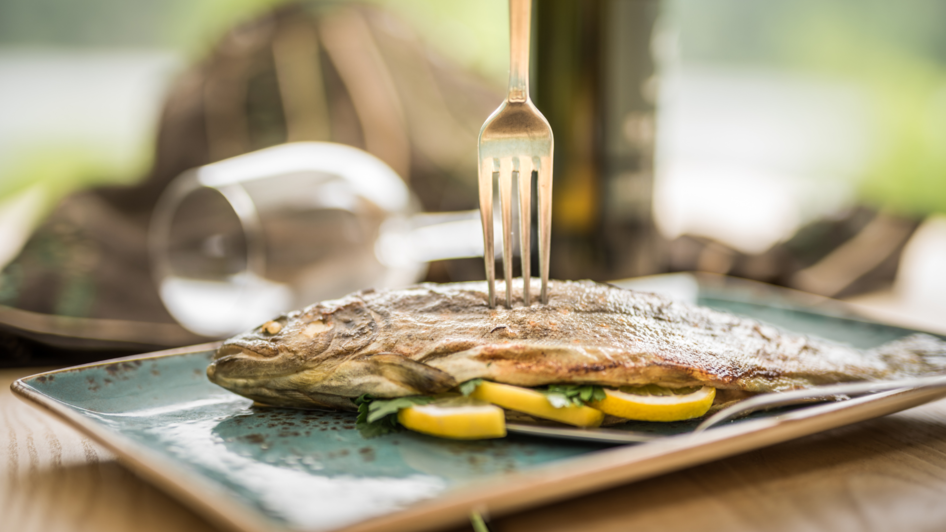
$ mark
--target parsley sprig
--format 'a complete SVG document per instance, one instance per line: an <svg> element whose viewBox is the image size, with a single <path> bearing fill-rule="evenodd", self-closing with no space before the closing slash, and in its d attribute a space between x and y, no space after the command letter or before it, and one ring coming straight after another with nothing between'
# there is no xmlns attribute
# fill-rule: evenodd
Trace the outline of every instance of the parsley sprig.
<svg viewBox="0 0 946 532"><path fill-rule="evenodd" d="M460 393L464 396L468 396L473 393L478 386L483 382L484 379L478 378L463 382L457 387Z"/></svg>
<svg viewBox="0 0 946 532"><path fill-rule="evenodd" d="M356 419L356 427L364 438L371 438L397 431L399 427L397 420L397 414L399 410L416 405L430 403L435 398L424 396L414 396L389 399L378 399L369 394L364 394L352 400L358 407L358 415Z"/></svg>
<svg viewBox="0 0 946 532"><path fill-rule="evenodd" d="M547 387L544 391L547 398L552 405L557 408L561 408L569 406L583 406L590 402L602 401L606 396L603 388L599 386L587 385L553 384Z"/></svg>
<svg viewBox="0 0 946 532"><path fill-rule="evenodd" d="M358 407L356 426L363 437L371 438L397 431L400 427L397 421L397 413L403 408L431 403L436 398L427 396L413 396L390 399L378 399L369 394L364 394L352 400ZM585 385L554 384L539 390L545 394L551 404L557 408L572 406L582 406L592 402L603 400L606 396L603 388L599 386ZM457 389L464 396L470 396L483 381L482 379L474 379L461 383Z"/></svg>

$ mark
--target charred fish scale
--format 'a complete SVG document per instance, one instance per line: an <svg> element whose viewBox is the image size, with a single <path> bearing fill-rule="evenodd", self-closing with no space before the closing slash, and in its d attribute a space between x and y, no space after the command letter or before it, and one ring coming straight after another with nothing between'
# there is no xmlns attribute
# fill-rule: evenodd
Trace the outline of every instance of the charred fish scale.
<svg viewBox="0 0 946 532"><path fill-rule="evenodd" d="M226 341L207 370L209 378L220 386L263 402L294 407L325 406L351 408L349 399L368 392L379 398L442 392L470 379L481 378L514 385L535 386L557 383L593 384L612 387L648 384L676 387L705 386L747 392L779 391L843 381L887 379L943 372L946 359L946 342L929 336L917 335L868 351L787 332L751 319L675 301L653 294L631 291L589 281L573 282L551 281L549 304L522 307L520 280L513 308L489 308L486 283L424 284L401 290L363 291L338 300L322 302L278 318L278 326L263 326Z"/></svg>

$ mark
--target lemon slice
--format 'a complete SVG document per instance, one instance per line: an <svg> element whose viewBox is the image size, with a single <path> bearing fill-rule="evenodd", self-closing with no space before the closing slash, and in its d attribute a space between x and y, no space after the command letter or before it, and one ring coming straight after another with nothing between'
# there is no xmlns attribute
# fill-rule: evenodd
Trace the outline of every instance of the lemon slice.
<svg viewBox="0 0 946 532"><path fill-rule="evenodd" d="M626 387L619 390L605 389L606 399L590 403L589 405L607 414L628 419L646 421L676 421L696 418L704 415L712 405L715 397L715 389L711 387L690 388L677 390L650 385L639 387Z"/></svg>
<svg viewBox="0 0 946 532"><path fill-rule="evenodd" d="M568 406L557 408L551 404L543 393L531 389L515 386L484 381L477 386L470 396L499 406L507 409L525 413L535 417L552 420L580 427L596 427L600 425L604 417L601 411L585 406Z"/></svg>
<svg viewBox="0 0 946 532"><path fill-rule="evenodd" d="M397 417L399 423L408 429L435 436L456 439L476 439L499 438L506 436L504 413L501 408L482 401L461 397L440 400L424 405L417 405L399 410Z"/></svg>

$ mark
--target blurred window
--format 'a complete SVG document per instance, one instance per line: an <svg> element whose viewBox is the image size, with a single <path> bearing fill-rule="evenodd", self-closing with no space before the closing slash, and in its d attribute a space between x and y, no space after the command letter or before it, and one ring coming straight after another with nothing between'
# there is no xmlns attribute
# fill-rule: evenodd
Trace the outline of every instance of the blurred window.
<svg viewBox="0 0 946 532"><path fill-rule="evenodd" d="M946 34L941 26L946 17L946 0L772 0L668 0L665 4L662 28L652 44L661 64L656 196L655 203L659 227L670 238L685 233L713 237L746 252L760 252L791 235L803 224L859 203L913 218L946 211Z"/></svg>

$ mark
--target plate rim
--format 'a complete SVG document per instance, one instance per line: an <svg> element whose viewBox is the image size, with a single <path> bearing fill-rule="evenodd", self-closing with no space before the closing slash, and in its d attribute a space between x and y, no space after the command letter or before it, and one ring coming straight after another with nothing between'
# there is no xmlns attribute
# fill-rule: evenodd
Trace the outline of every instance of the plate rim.
<svg viewBox="0 0 946 532"><path fill-rule="evenodd" d="M389 514L369 519L331 530L338 532L364 532L428 530L464 523L471 510L496 516L637 481L839 427L897 412L946 396L946 389L909 389L814 406L773 417L750 420L702 432L672 436L648 443L618 446L546 464L521 472L477 480L429 500L419 502ZM48 396L27 382L36 378L132 360L144 360L189 355L212 349L221 343L216 342L113 359L40 373L18 379L10 387L17 397L59 418L113 452L121 463L214 523L231 530L243 532L273 531L273 526L287 528L242 504L217 483L180 465L178 461L144 447L74 410L75 406Z"/></svg>

